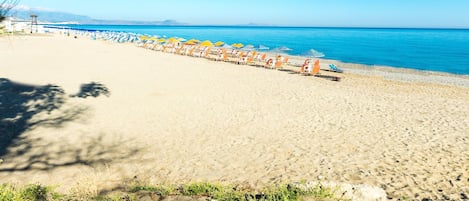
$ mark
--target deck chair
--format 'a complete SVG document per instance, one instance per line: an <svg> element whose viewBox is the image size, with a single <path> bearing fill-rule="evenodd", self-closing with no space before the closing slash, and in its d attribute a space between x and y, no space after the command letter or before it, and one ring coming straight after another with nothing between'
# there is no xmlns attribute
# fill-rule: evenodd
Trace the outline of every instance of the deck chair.
<svg viewBox="0 0 469 201"><path fill-rule="evenodd" d="M276 63L279 63L273 58L269 58L265 64L264 66L265 68L274 69L276 67Z"/></svg>
<svg viewBox="0 0 469 201"><path fill-rule="evenodd" d="M229 62L229 59L227 51L224 49L222 51L223 57L223 61L227 62L228 60Z"/></svg>
<svg viewBox="0 0 469 201"><path fill-rule="evenodd" d="M246 63L248 64L252 63L257 54L257 53L255 50L248 59Z"/></svg>
<svg viewBox="0 0 469 201"><path fill-rule="evenodd" d="M209 54L210 54L212 48L210 47L208 47L205 51L203 55L203 57L208 58L209 58Z"/></svg>
<svg viewBox="0 0 469 201"><path fill-rule="evenodd" d="M306 59L303 64L300 70L300 73L303 74L307 74L311 73L312 68L311 59Z"/></svg>
<svg viewBox="0 0 469 201"><path fill-rule="evenodd" d="M332 71L340 73L343 73L343 70L338 68L336 65L332 64L330 64L329 67L330 67Z"/></svg>
<svg viewBox="0 0 469 201"><path fill-rule="evenodd" d="M197 47L193 47L189 52L189 56L195 56L193 55L196 48Z"/></svg>
<svg viewBox="0 0 469 201"><path fill-rule="evenodd" d="M319 74L320 69L319 60L317 60L314 62L314 66L312 70L311 75L315 75Z"/></svg>
<svg viewBox="0 0 469 201"><path fill-rule="evenodd" d="M275 69L277 69L277 70L282 68L283 62L279 60L277 60L275 64Z"/></svg>

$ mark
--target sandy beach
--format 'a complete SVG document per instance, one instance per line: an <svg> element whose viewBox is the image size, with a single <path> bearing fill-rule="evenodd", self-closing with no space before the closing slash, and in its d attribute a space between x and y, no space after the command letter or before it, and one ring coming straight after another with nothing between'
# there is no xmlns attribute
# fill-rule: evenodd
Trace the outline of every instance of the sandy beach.
<svg viewBox="0 0 469 201"><path fill-rule="evenodd" d="M20 84L40 86L51 84L58 86L66 92L56 108L33 111L24 108L44 99L8 100L22 105L0 104L1 113L8 110L9 115L3 115L1 131L7 132L9 140L0 151L0 182L35 183L58 185L59 189L84 191L95 193L96 189L112 189L136 180L151 183L179 183L191 181L211 181L241 184L259 188L277 183L305 181L331 181L376 186L384 189L391 199L407 198L420 200L424 198L460 200L469 194L469 82L468 76L386 71L379 68L368 69L354 68L352 64L340 64L346 69L344 74L322 71L322 75L342 76L341 82L281 71L153 51L138 47L134 44L123 44L50 34L37 36L0 36L0 76L9 85L0 86L0 96L19 94L11 88L22 89ZM80 85L92 82L102 83L110 91L110 96L80 98L69 96L80 93Z"/></svg>

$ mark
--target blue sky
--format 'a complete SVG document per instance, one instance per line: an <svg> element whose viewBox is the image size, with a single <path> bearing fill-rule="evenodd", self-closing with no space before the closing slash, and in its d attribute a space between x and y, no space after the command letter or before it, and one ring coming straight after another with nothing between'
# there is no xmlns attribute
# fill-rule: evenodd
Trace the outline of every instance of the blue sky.
<svg viewBox="0 0 469 201"><path fill-rule="evenodd" d="M98 19L115 19L157 21L169 19L191 24L234 25L251 23L269 25L305 26L388 27L432 27L469 28L469 0L326 0L213 0L76 0L20 0L20 5L36 8L40 8L85 15Z"/></svg>

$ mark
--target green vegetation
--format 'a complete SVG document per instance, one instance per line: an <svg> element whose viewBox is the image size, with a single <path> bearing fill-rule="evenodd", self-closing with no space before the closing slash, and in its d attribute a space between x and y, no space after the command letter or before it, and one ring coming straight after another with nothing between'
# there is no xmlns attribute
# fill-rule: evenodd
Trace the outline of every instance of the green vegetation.
<svg viewBox="0 0 469 201"><path fill-rule="evenodd" d="M7 15L12 8L17 4L19 0L0 0L0 22L1 22L6 19Z"/></svg>
<svg viewBox="0 0 469 201"><path fill-rule="evenodd" d="M248 201L252 200L275 201L301 200L306 197L318 200L329 199L333 200L333 190L324 187L320 185L310 188L300 188L294 185L287 184L274 186L263 190L262 192L257 192L228 185L202 182L203 183L191 183L178 186L170 185L146 185L136 184L126 188L127 190L117 192L107 195L97 195L93 197L87 197L79 194L69 195L64 195L56 193L52 187L47 187L36 184L19 187L8 184L4 184L0 185L0 201L40 201L45 200L49 201L76 200L91 200L102 201L125 200L139 200L139 195L146 194L156 196L162 199L166 197L176 196L193 197L205 197L222 201Z"/></svg>
<svg viewBox="0 0 469 201"><path fill-rule="evenodd" d="M34 184L29 185L19 188L13 185L3 184L0 187L0 201L26 201L49 200L58 200L61 196L53 191L52 187L45 187L40 185Z"/></svg>

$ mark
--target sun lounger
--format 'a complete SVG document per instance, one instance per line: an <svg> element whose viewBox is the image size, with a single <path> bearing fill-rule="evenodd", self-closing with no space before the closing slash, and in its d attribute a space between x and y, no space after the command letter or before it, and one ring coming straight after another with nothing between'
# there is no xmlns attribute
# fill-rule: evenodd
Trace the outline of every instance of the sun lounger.
<svg viewBox="0 0 469 201"><path fill-rule="evenodd" d="M273 58L269 58L271 59L268 59L264 66L265 68L274 69L276 66L277 61Z"/></svg>
<svg viewBox="0 0 469 201"><path fill-rule="evenodd" d="M300 73L306 75L318 75L320 70L319 60L316 60L313 64L311 59L306 59L300 70Z"/></svg>
<svg viewBox="0 0 469 201"><path fill-rule="evenodd" d="M319 74L320 69L319 60L317 60L314 62L314 66L312 70L311 75L315 75Z"/></svg>
<svg viewBox="0 0 469 201"><path fill-rule="evenodd" d="M303 74L307 74L311 73L312 67L311 59L306 59L303 64L300 70L300 73Z"/></svg>
<svg viewBox="0 0 469 201"><path fill-rule="evenodd" d="M340 73L343 73L343 70L338 68L336 65L332 64L330 64L329 67L330 67L332 71Z"/></svg>

